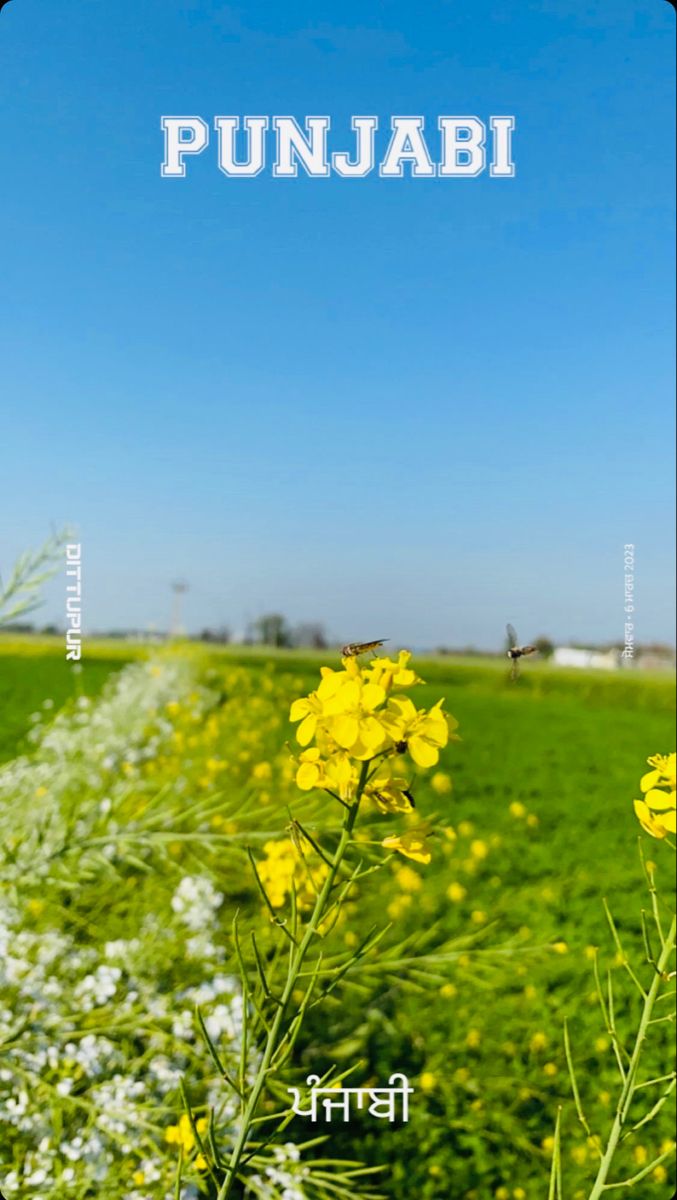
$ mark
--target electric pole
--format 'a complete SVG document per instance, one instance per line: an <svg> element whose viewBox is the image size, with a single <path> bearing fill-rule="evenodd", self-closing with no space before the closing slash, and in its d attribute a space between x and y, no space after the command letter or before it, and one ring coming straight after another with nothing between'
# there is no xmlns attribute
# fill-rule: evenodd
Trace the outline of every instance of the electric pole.
<svg viewBox="0 0 677 1200"><path fill-rule="evenodd" d="M183 632L181 620L182 612L182 597L188 590L189 584L184 580L175 580L170 584L173 595L172 612L170 631L170 637L178 637Z"/></svg>

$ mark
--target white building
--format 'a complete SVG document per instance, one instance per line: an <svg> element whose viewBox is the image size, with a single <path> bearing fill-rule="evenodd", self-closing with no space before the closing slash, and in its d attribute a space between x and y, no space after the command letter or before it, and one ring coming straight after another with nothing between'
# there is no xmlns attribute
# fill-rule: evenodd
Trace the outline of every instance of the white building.
<svg viewBox="0 0 677 1200"><path fill-rule="evenodd" d="M552 662L557 666L590 669L617 670L620 665L620 655L618 650L614 648L605 651L568 646L554 648Z"/></svg>

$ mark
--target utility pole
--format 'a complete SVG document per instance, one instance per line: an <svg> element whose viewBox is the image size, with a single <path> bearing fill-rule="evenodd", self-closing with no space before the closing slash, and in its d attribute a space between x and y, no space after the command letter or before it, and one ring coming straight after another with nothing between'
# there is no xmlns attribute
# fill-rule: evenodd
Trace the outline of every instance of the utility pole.
<svg viewBox="0 0 677 1200"><path fill-rule="evenodd" d="M178 637L183 632L181 620L182 598L184 594L188 591L189 586L186 580L175 580L170 584L173 595L172 612L170 631L170 637Z"/></svg>

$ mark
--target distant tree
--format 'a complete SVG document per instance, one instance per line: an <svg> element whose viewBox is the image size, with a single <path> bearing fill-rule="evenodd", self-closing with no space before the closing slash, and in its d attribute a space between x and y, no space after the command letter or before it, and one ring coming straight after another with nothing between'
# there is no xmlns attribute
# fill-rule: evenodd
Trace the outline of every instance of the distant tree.
<svg viewBox="0 0 677 1200"><path fill-rule="evenodd" d="M546 636L541 635L535 639L534 644L540 656L545 659L549 658L552 656L554 649L554 643Z"/></svg>
<svg viewBox="0 0 677 1200"><path fill-rule="evenodd" d="M230 642L231 636L230 630L226 626L221 626L216 628L205 627L198 635L197 640L208 643L219 644L226 644Z"/></svg>
<svg viewBox="0 0 677 1200"><path fill-rule="evenodd" d="M321 650L328 648L328 642L325 630L322 624L318 622L304 622L296 626L293 631L292 638L292 645L299 647L306 647Z"/></svg>
<svg viewBox="0 0 677 1200"><path fill-rule="evenodd" d="M282 614L273 613L264 615L254 622L252 628L255 640L262 644L280 648L290 646L292 642L291 630Z"/></svg>

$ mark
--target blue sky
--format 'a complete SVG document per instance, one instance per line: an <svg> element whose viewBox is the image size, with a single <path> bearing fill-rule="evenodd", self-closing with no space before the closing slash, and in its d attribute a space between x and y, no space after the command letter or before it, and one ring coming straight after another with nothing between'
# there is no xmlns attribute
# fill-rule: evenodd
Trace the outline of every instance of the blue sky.
<svg viewBox="0 0 677 1200"><path fill-rule="evenodd" d="M663 0L551 0L415 6L400 1L227 6L214 0L92 0L76 7L14 0L0 14L0 283L4 299L0 338L0 387L3 397L1 565L67 520L77 525L82 539L86 626L167 626L172 578L188 578L187 626L227 623L235 631L264 610L321 621L339 638L384 636L419 647L445 644L500 646L506 619L526 638L613 639L623 630L623 543L636 543L637 638L672 638L672 134L674 10ZM391 114L422 114L432 132L439 114L516 114L514 180L312 180L229 180L216 169L214 147L190 164L186 180L161 180L161 114L330 114L334 149L348 148L351 114L377 114L383 131ZM61 618L63 581L49 588L43 619Z"/></svg>

